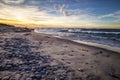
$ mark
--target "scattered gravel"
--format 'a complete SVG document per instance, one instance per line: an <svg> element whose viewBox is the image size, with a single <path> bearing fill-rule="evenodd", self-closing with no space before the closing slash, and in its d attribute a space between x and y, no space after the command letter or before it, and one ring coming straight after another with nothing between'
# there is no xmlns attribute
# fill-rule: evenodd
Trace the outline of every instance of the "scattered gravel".
<svg viewBox="0 0 120 80"><path fill-rule="evenodd" d="M54 80L52 79L57 80L69 80L69 78L67 74L68 72L69 74L70 70L69 68L62 65L63 64L51 66L50 63L50 62L54 60L49 56L44 56L40 54L42 53L38 52L33 52L32 49L33 48L35 47L30 45L30 41L26 39L22 38L6 38L4 39L4 43L1 47L1 49L2 49L7 52L1 52L0 55L0 63L1 61L0 68L0 76L1 76L0 79L4 79L5 80L9 79L16 80L36 80L45 79ZM1 75L3 73L7 74L5 75ZM12 74L15 72L17 74ZM10 73L13 75L8 75Z"/></svg>

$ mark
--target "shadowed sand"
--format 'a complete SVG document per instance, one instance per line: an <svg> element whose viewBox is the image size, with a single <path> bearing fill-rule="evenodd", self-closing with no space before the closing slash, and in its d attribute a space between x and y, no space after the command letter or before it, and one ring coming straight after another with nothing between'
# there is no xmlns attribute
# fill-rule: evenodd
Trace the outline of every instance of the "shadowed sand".
<svg viewBox="0 0 120 80"><path fill-rule="evenodd" d="M78 43L68 40L56 38L49 35L37 33L36 33L32 32L23 32L19 33L19 32L0 33L0 64L0 79L9 80L9 79L20 80L18 79L25 80L120 80L120 54L114 52L99 48L86 45Z"/></svg>

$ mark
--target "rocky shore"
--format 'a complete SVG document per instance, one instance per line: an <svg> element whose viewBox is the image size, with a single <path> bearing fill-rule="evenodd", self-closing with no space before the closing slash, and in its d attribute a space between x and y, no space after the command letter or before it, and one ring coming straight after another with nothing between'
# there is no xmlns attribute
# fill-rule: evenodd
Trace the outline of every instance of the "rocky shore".
<svg viewBox="0 0 120 80"><path fill-rule="evenodd" d="M2 26L7 26L2 24L1 26L5 29L2 29L1 27L0 46L0 80L69 80L68 72L69 74L71 71L72 70L68 67L63 65L62 63L58 62L57 64L53 65L50 64L55 61L56 61L48 55L42 55L40 51L36 51L39 47L40 49L40 45L33 44L31 41L24 37L30 34L30 30L28 29L27 28L25 32L25 29L20 28L20 30L16 32L17 28L8 28L8 30ZM21 37L18 37L21 35L18 35L23 33L25 35ZM14 36L16 34L19 36ZM8 27L10 26L8 25L7 25ZM9 32L6 32L7 31Z"/></svg>
<svg viewBox="0 0 120 80"><path fill-rule="evenodd" d="M67 73L71 71L70 70L69 68L62 65L62 64L51 66L50 63L55 59L53 59L49 56L44 56L40 54L42 53L38 52L33 52L32 48L39 48L39 46L32 46L29 41L29 40L22 38L6 38L2 40L1 40L3 44L2 44L0 48L3 50L0 55L0 79L7 80L36 80L45 79L54 80L54 77L56 80L59 79L66 79L64 80L68 79ZM61 73L56 73L59 72Z"/></svg>

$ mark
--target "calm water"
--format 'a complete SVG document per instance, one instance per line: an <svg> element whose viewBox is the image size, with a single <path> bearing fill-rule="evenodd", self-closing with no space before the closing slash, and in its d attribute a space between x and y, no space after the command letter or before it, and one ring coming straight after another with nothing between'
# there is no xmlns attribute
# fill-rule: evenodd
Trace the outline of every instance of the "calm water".
<svg viewBox="0 0 120 80"><path fill-rule="evenodd" d="M79 40L84 41L97 43L106 45L120 47L120 29L88 29L74 28L75 29L67 28L54 28L56 29L51 28L47 28L43 29L39 28L40 29L35 29L39 32L41 32L50 34L62 37L69 39L75 40Z"/></svg>

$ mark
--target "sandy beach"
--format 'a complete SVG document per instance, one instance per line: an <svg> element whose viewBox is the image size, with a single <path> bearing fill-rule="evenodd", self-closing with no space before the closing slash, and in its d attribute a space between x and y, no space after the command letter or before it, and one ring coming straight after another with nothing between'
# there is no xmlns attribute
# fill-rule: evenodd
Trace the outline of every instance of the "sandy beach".
<svg viewBox="0 0 120 80"><path fill-rule="evenodd" d="M24 32L26 31L18 32L0 32L0 80L120 80L120 53L115 52L96 47L91 46L84 44L82 44L68 40L64 39L60 39L52 36L51 35L36 33L32 30L33 31Z"/></svg>

